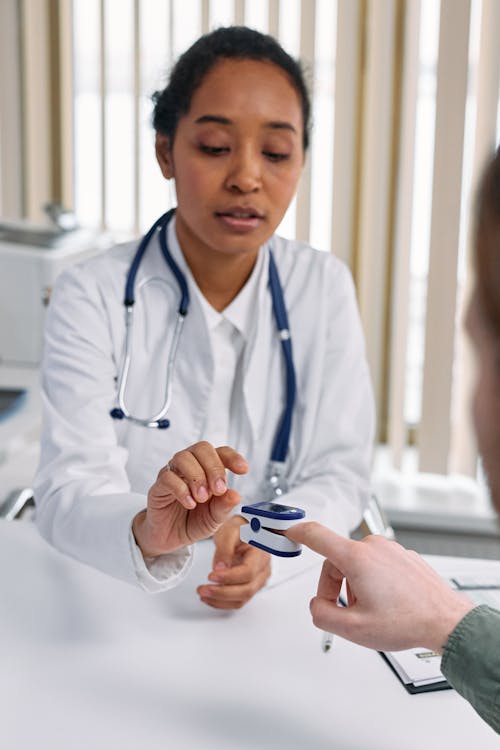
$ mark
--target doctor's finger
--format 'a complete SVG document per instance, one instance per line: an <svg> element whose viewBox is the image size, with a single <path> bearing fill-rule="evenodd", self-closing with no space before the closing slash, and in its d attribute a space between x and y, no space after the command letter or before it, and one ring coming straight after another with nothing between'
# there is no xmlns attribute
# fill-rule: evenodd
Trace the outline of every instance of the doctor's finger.
<svg viewBox="0 0 500 750"><path fill-rule="evenodd" d="M215 449L219 457L226 468L236 474L246 474L249 470L249 464L243 456L234 449L229 446L221 446Z"/></svg>
<svg viewBox="0 0 500 750"><path fill-rule="evenodd" d="M223 601L218 599L214 599L209 597L201 597L200 595L200 600L205 604L213 608L223 610L234 610L242 608L248 600L232 601Z"/></svg>
<svg viewBox="0 0 500 750"><path fill-rule="evenodd" d="M206 502L212 494L206 474L204 469L200 462L190 449L177 452L169 462L168 468L188 485L191 495L199 502ZM213 452L216 457L215 449L214 448Z"/></svg>
<svg viewBox="0 0 500 750"><path fill-rule="evenodd" d="M222 604L227 603L235 603L247 601L255 595L264 585L268 577L265 571L262 571L250 581L247 583L235 585L221 585L215 586L205 585L198 587L197 591L200 597L205 600L213 606L217 606L217 602Z"/></svg>
<svg viewBox="0 0 500 750"><path fill-rule="evenodd" d="M238 516L233 516L225 522L214 536L215 550L212 565L213 569L226 567L229 568L234 560L235 551L240 542L240 526L245 523L244 519Z"/></svg>
<svg viewBox="0 0 500 750"><path fill-rule="evenodd" d="M210 501L208 508L212 525L211 533L214 534L219 528L229 517L233 509L241 500L240 494L233 490L228 490L223 496L217 497L213 497Z"/></svg>
<svg viewBox="0 0 500 750"><path fill-rule="evenodd" d="M223 462L214 446L206 441L202 441L190 447L189 450L195 458L201 467L205 475L209 493L218 496L223 495L227 489L226 470Z"/></svg>
<svg viewBox="0 0 500 750"><path fill-rule="evenodd" d="M183 505L186 509L191 510L196 507L196 503L190 493L189 487L182 479L173 472L162 469L159 474L157 479L148 492L148 507L155 510L162 509L176 501Z"/></svg>
<svg viewBox="0 0 500 750"><path fill-rule="evenodd" d="M210 574L209 579L220 583L220 584L233 586L243 584L248 584L257 577L265 574L265 579L270 576L271 570L270 555L260 550L250 547L249 551L245 554L243 562L223 570L218 570Z"/></svg>

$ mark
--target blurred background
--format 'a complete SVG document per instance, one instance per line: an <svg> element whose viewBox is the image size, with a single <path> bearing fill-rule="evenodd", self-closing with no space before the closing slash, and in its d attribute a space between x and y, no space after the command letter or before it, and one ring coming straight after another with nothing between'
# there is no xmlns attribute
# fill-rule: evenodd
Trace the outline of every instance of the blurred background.
<svg viewBox="0 0 500 750"><path fill-rule="evenodd" d="M468 415L475 365L461 324L472 280L471 243L474 190L482 166L500 140L500 1L494 0L0 0L0 389L0 501L30 483L36 462L40 407L37 386L43 318L54 279L64 266L115 241L137 236L176 201L155 163L151 123L151 94L164 84L171 62L201 33L221 25L244 24L272 34L305 65L314 101L312 144L299 191L278 231L344 258L354 275L377 403L378 423L373 477L376 493L400 539L422 551L500 557L498 526L490 509Z"/></svg>

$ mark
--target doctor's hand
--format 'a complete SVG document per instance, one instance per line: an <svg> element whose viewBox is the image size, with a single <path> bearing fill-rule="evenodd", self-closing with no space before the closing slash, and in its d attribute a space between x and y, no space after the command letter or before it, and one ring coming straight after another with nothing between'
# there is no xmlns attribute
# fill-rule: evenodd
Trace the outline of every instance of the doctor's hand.
<svg viewBox="0 0 500 750"><path fill-rule="evenodd" d="M213 535L230 515L231 511L240 501L240 494L227 488L226 468L237 474L245 474L249 468L245 459L233 449L227 446L215 448L207 442L200 442L176 454L159 473L157 479L148 492L146 510L140 512L134 519L132 527L136 541L144 557L157 557Z"/></svg>
<svg viewBox="0 0 500 750"><path fill-rule="evenodd" d="M233 516L223 524L214 535L214 541L216 549L213 560L213 568L208 577L210 584L205 584L198 587L197 592L203 602L215 608L222 609L239 609L251 599L257 591L261 589L271 574L270 554L240 541L240 526L247 522L240 516Z"/></svg>
<svg viewBox="0 0 500 750"><path fill-rule="evenodd" d="M361 541L354 541L340 536L318 523L309 522L297 525L284 532L287 537L312 549L327 558L323 565L316 596L310 604L313 621L317 627L367 647L379 650L394 651L415 647L423 647L441 653L449 635L463 617L475 606L470 600L454 591L416 552L407 550L397 543L372 534ZM337 603L344 577L347 582L348 606L343 608Z"/></svg>

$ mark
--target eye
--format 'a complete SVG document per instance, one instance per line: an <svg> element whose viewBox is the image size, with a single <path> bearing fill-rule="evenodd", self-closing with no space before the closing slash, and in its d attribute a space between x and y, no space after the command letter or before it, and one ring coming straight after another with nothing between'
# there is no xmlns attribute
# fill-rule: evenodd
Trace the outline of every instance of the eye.
<svg viewBox="0 0 500 750"><path fill-rule="evenodd" d="M228 147L222 147L210 146L206 144L200 144L199 149L204 153L211 156L219 156L230 151Z"/></svg>
<svg viewBox="0 0 500 750"><path fill-rule="evenodd" d="M266 158L273 162L278 162L283 161L289 158L289 154L287 153L283 153L271 151L264 151L263 153Z"/></svg>

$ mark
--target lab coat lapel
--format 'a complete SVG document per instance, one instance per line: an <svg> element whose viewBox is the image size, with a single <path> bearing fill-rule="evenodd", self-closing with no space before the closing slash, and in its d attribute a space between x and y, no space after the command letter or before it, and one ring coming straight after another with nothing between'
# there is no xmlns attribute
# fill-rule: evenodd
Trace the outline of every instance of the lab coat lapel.
<svg viewBox="0 0 500 750"><path fill-rule="evenodd" d="M184 323L184 330L179 345L176 371L174 381L174 388L179 392L186 392L187 400L182 407L178 401L176 407L172 406L172 418L178 423L192 422L186 426L186 430L195 435L196 440L203 439L210 395L214 374L214 366L209 333L204 315L196 295L191 294L190 307ZM189 416L186 421L186 408Z"/></svg>
<svg viewBox="0 0 500 750"><path fill-rule="evenodd" d="M243 392L245 407L252 434L253 441L269 440L269 425L275 410L275 403L280 393L279 373L280 369L279 365L276 361L276 351L279 356L279 348L275 324L272 309L272 303L268 281L268 256L266 252L265 267L259 287L253 323L249 335L244 358Z"/></svg>

